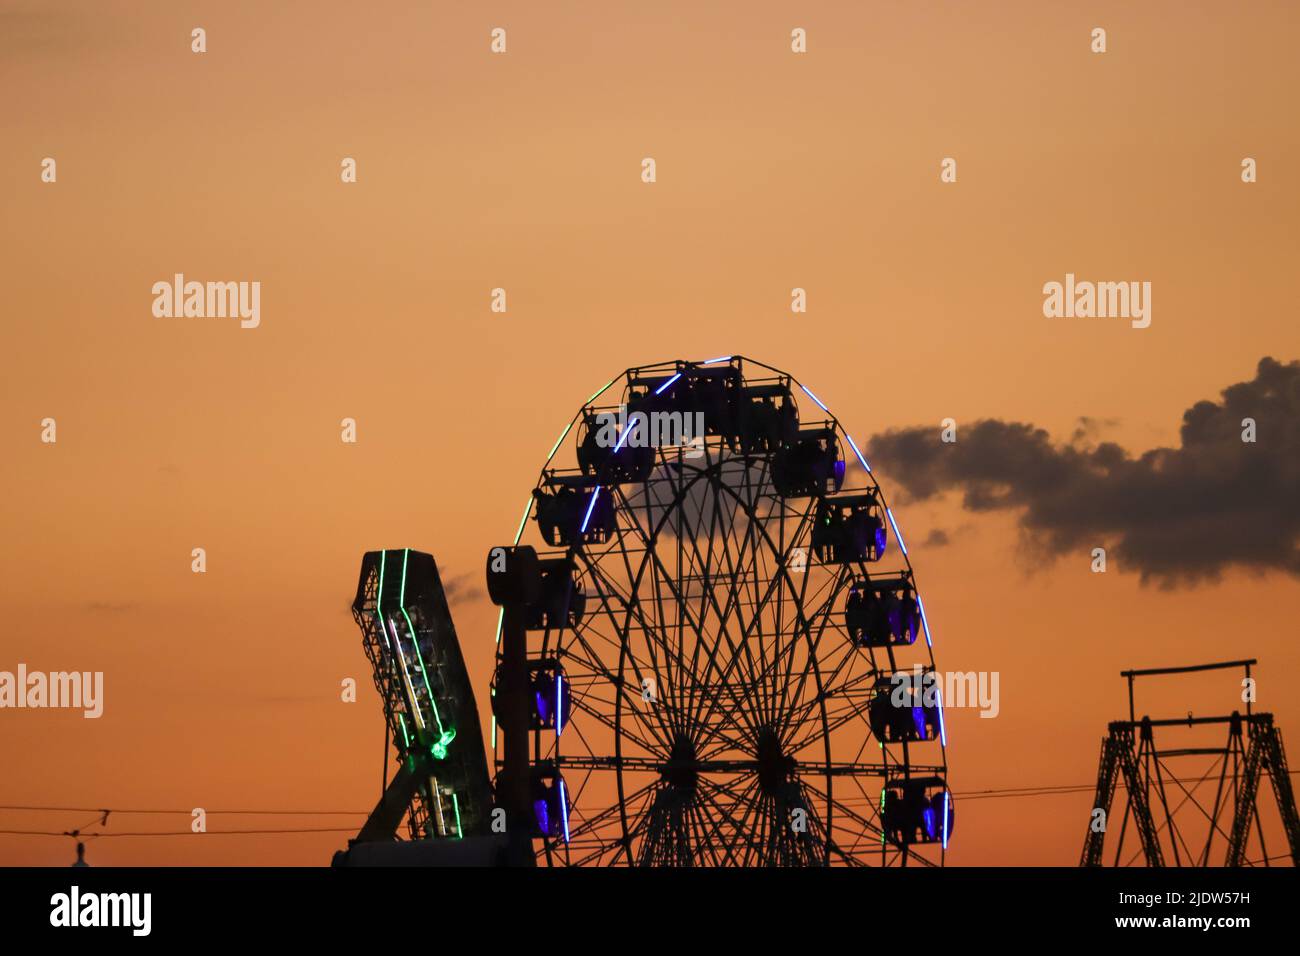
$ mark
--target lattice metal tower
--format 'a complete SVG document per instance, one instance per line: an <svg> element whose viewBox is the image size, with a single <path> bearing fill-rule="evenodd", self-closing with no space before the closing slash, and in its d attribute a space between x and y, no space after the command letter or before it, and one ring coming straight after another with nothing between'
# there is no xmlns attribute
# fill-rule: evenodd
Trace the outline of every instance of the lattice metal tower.
<svg viewBox="0 0 1300 956"><path fill-rule="evenodd" d="M1080 866L1102 866L1108 832L1112 837L1112 865L1130 865L1139 861L1149 866L1218 866L1269 865L1277 859L1300 865L1300 823L1282 741L1271 714L1252 712L1253 694L1243 694L1246 712L1219 716L1158 719L1136 717L1134 705L1135 678L1242 667L1249 686L1254 659L1183 667L1123 671L1129 685L1129 720L1112 722L1102 744L1096 791ZM1270 856L1258 800L1261 776L1268 775L1289 853ZM1156 741L1158 730L1162 740L1178 731L1217 725L1227 727L1227 741L1221 746L1158 747ZM1179 758L1199 758L1210 765L1199 777L1180 777L1172 765ZM1112 806L1121 785L1125 793L1122 821L1114 827ZM1131 823L1138 847L1125 856L1125 841ZM1213 783L1213 798L1197 793L1206 783Z"/></svg>

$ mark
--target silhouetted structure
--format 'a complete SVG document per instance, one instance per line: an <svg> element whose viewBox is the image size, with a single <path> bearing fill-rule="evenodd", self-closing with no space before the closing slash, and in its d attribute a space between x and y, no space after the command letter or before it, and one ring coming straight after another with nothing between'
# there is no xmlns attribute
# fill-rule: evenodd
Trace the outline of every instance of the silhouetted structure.
<svg viewBox="0 0 1300 956"><path fill-rule="evenodd" d="M1246 711L1223 716L1153 719L1148 716L1136 720L1134 705L1135 678L1241 667L1249 680L1253 659L1195 666L1122 671L1129 684L1130 719L1110 723L1108 736L1103 740L1093 812L1081 857L1081 866L1101 866L1113 803L1121 778L1127 795L1123 819L1114 847L1114 865L1120 865L1130 817L1139 843L1139 855L1149 867L1270 864L1257 802L1261 774L1269 775L1293 863L1300 866L1300 822L1281 738L1270 713L1252 713L1252 695L1245 695ZM1188 728L1225 724L1229 735L1223 747L1157 748L1156 729ZM1210 770L1189 790L1167 765L1170 757L1208 756L1217 758ZM1179 810L1189 802L1199 810L1207 833L1204 842L1194 849L1186 828L1179 825ZM1196 789L1218 771L1214 800L1207 808L1195 797ZM1222 862L1210 862L1217 834L1227 847ZM1256 834L1260 860L1246 858L1252 831ZM1231 813L1231 831L1224 831L1219 820Z"/></svg>
<svg viewBox="0 0 1300 956"><path fill-rule="evenodd" d="M352 608L384 707L388 736L395 744L399 763L390 781L387 772L388 738L385 742L385 790L346 854L336 855L336 865L364 863L491 863L500 846L490 833L492 795L475 701L434 559L427 553L401 549L369 552L363 558L357 592ZM399 850L391 845L403 823L409 840L435 842ZM469 845L449 846L445 841L469 841Z"/></svg>
<svg viewBox="0 0 1300 956"><path fill-rule="evenodd" d="M627 369L584 403L550 451L513 542L488 552L487 589L501 611L492 702L497 801L509 821L511 859L543 865L725 866L930 865L942 862L956 817L948 783L942 692L937 685L928 623L904 542L885 496L857 444L814 393L783 371L742 356L677 360Z"/></svg>

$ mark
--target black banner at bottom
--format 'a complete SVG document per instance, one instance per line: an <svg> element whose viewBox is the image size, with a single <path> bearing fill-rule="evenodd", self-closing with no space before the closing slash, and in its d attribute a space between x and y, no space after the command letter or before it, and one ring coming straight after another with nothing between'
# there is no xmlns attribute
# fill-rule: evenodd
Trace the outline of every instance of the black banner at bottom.
<svg viewBox="0 0 1300 956"><path fill-rule="evenodd" d="M485 944L551 939L581 950L603 938L683 943L692 933L775 946L777 930L849 941L882 934L902 940L1036 941L1099 935L1179 940L1193 934L1224 942L1261 931L1274 938L1294 925L1297 883L1294 869L1194 870L967 868L791 871L456 869L81 869L0 869L0 908L7 935L64 937L74 944L155 940L173 942L369 940L384 944L479 936Z"/></svg>

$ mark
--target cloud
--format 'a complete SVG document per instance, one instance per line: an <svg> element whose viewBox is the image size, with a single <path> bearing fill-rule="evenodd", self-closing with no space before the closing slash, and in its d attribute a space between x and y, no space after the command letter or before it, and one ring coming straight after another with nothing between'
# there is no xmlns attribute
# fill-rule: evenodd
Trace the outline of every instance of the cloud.
<svg viewBox="0 0 1300 956"><path fill-rule="evenodd" d="M444 593L448 602L456 601L469 602L478 600L485 596L485 591L474 582L474 575L467 573L458 575L443 577L442 582Z"/></svg>
<svg viewBox="0 0 1300 956"><path fill-rule="evenodd" d="M1097 420L1082 418L1069 444L1055 444L1046 431L1024 423L985 419L960 429L956 443L941 443L937 427L914 427L877 434L869 443L871 457L915 500L960 489L966 509L976 512L1014 510L1028 544L1053 556L1105 546L1118 567L1166 587L1216 579L1229 567L1300 575L1300 362L1281 363L1267 356L1260 361L1254 378L1225 388L1218 400L1199 400L1184 412L1178 448L1155 448L1135 457L1115 442L1086 443L1098 427ZM1242 441L1243 419L1254 419L1257 435L1255 443Z"/></svg>
<svg viewBox="0 0 1300 956"><path fill-rule="evenodd" d="M1098 419L1087 416L1083 416L1079 418L1071 439L1073 443L1095 440L1103 429L1115 426L1119 423L1117 419Z"/></svg>
<svg viewBox="0 0 1300 956"><path fill-rule="evenodd" d="M950 536L944 529L938 528L933 528L922 543L924 547L935 548L946 546L950 543Z"/></svg>
<svg viewBox="0 0 1300 956"><path fill-rule="evenodd" d="M764 496L772 492L770 476L758 465L726 451L709 460L687 460L680 465L658 463L648 483L626 485L623 492L627 499L627 514L647 535L653 532L674 537L685 533L697 538L707 538L712 530L716 510L719 535L726 535L736 521L743 527L742 502L754 506L762 516L771 507ZM699 477L711 467L717 468L716 481L724 490L719 492L709 478Z"/></svg>

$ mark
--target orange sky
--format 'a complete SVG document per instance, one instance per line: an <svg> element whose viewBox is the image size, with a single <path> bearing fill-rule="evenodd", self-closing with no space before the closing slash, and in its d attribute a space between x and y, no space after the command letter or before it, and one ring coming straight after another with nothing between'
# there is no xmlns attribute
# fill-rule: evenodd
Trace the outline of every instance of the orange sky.
<svg viewBox="0 0 1300 956"><path fill-rule="evenodd" d="M0 13L0 239L6 297L0 365L0 611L0 668L104 670L107 711L97 722L58 711L0 711L1 804L368 809L378 794L383 726L349 605L363 550L405 546L433 552L447 577L480 577L484 550L513 536L522 504L555 437L584 398L627 365L740 353L795 372L859 438L892 427L992 417L1033 422L1065 440L1080 415L1114 421L1105 434L1134 451L1175 442L1183 409L1252 374L1260 357L1297 358L1293 278L1300 239L1300 129L1291 121L1300 80L1296 5L937 3L496 4L452 10L428 3L6 3ZM895 507L909 542L946 528L949 547L912 550L942 669L1000 671L1001 716L951 713L949 757L953 790L1092 782L1104 726L1126 710L1120 668L1258 656L1261 705L1298 735L1297 581L1276 575L1162 593L1121 572L1089 574L1086 554L1031 571L1019 556L1013 515L968 515L948 500ZM1074 864L1091 800L1086 796L964 802L949 861L958 864ZM95 840L88 856L97 864L326 863L344 834ZM1153 283L1153 323L1043 319L1041 286L1066 274ZM174 275L262 282L262 324L152 317L150 286ZM475 595L451 603L481 701L492 669L493 607ZM70 863L70 840L0 836L0 863ZM1190 683L1151 701L1175 712L1231 707L1232 686ZM0 829L65 829L86 816L2 812ZM109 830L183 829L187 818L113 817ZM358 704L339 702L339 680L353 676L363 688ZM508 29L508 54L488 53L493 26ZM1107 28L1109 53L1088 52L1092 27ZM358 159L359 183L339 183L342 157ZM1259 183L1240 183L1241 157L1258 159ZM809 313L790 314L793 286L808 289ZM207 548L209 573L190 573L191 548ZM958 159L958 183L939 183L943 156ZM358 444L339 442L342 417L358 420ZM809 31L806 56L788 50L794 26ZM489 291L507 289L509 313L489 312ZM58 419L57 445L38 441L44 417ZM208 53L190 53L192 27L208 30ZM658 183L639 181L643 156L657 159ZM45 156L58 160L58 183L39 181ZM213 817L212 830L254 824Z"/></svg>

